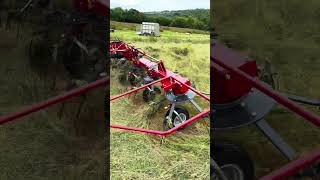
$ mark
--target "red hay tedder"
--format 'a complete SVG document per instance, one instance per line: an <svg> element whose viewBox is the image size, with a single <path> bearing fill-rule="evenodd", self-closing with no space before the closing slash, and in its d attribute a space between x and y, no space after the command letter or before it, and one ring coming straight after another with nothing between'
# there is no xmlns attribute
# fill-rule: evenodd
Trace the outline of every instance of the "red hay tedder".
<svg viewBox="0 0 320 180"><path fill-rule="evenodd" d="M161 91L156 87L154 85L161 82L161 87L165 92L166 99L170 102L169 108L166 114L163 122L165 131L153 130L131 127L120 125L109 125L113 128L135 131L160 135L168 135L189 124L209 114L210 110L209 109L202 110L200 106L195 102L194 97L197 95L210 103L210 98L193 88L189 79L183 77L178 74L166 69L163 62L149 56L141 50L129 45L122 41L112 41L110 44L110 50L111 58L118 64L129 64L131 69L128 73L128 79L132 85L139 87L125 93L111 97L110 101L112 101L135 92L144 89L143 96L143 100L148 101L153 100L156 93ZM176 105L183 102L191 102L192 104L198 112L200 113L190 118L188 110L181 106Z"/></svg>
<svg viewBox="0 0 320 180"><path fill-rule="evenodd" d="M267 84L259 80L258 75L258 69L255 61L241 56L225 46L219 43L211 42L211 71L213 72L212 81L213 102L211 118L213 131L232 129L251 124L255 124L280 152L289 160L293 160L297 155L296 151L280 137L280 136L267 122L264 118L272 109L277 102L315 125L319 128L320 122L320 117L300 106L295 102L316 106L320 106L320 101L316 100L312 100L292 95L288 95L275 91ZM215 142L213 138L212 146L211 167L215 174L211 176L220 179L254 179L253 163L246 152L242 149L232 144L223 142ZM312 176L316 178L320 178L320 167L317 163L320 159L320 149L319 149L275 171L260 179L284 179L292 175L305 176Z"/></svg>

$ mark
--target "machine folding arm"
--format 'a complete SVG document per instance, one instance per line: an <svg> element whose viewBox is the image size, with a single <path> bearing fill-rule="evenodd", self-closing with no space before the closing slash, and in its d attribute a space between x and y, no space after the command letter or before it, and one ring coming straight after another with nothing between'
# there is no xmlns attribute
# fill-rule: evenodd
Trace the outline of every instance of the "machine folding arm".
<svg viewBox="0 0 320 180"><path fill-rule="evenodd" d="M110 127L115 129L119 129L132 131L146 133L164 136L171 134L179 129L186 126L191 123L209 114L210 113L210 109L206 109L177 126L173 128L166 131L153 130L141 128L131 127L122 125L110 124ZM139 87L127 92L111 97L110 100L111 101L115 100L143 89L162 81L167 79L170 78L180 83L182 83L174 77L168 76L152 82ZM189 89L197 94L204 99L210 102L210 98L206 96L192 87L188 85L184 84L184 86L188 87Z"/></svg>
<svg viewBox="0 0 320 180"><path fill-rule="evenodd" d="M256 79L244 72L227 64L221 60L215 58L211 58L211 62L212 61L222 67L232 72L245 79L249 82L257 89L276 100L276 101L300 116L305 119L312 123L318 127L320 126L320 117L304 108L288 98L282 94L274 90L262 82L257 79Z"/></svg>

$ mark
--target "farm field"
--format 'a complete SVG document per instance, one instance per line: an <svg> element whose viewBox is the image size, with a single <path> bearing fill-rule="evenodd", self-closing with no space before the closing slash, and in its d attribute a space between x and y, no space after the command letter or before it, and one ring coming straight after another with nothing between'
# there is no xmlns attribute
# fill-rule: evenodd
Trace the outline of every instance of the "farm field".
<svg viewBox="0 0 320 180"><path fill-rule="evenodd" d="M165 137L111 129L110 140L110 167L112 179L209 179L209 164L210 150L209 123L208 118L204 118L190 125L181 131ZM196 88L204 92L209 92L210 86L210 76L209 59L210 49L209 44L210 40L209 34L186 34L186 32L176 32L165 30L161 33L161 37L145 37L136 35L134 30L118 28L110 34L112 39L118 38L146 51L151 56L164 60L165 66L172 71L176 71L180 74L195 82ZM162 124L166 110L163 105L155 108L144 102L142 98L142 91L138 93L112 102L110 106L111 116L110 123L146 128L162 130ZM125 85L118 80L120 73L117 69L111 69L111 76L110 95L115 95L130 89L130 85ZM209 107L209 104L199 99L195 100L203 107ZM190 105L186 105L191 114L195 114Z"/></svg>
<svg viewBox="0 0 320 180"><path fill-rule="evenodd" d="M164 31L167 30L173 32L187 33L200 34L211 34L207 31L199 30L198 29L182 28L175 27L161 26L160 29L160 31ZM136 31L136 29L139 25L140 24L134 23L128 23L124 22L110 21L110 27L111 29L120 30L129 30Z"/></svg>
<svg viewBox="0 0 320 180"><path fill-rule="evenodd" d="M12 122L0 126L0 179L27 179L40 180L73 179L102 179L105 171L105 131L103 119L104 113L104 100L105 88L100 88L88 93L87 98L78 117L76 115L80 104L83 98L73 98L66 102L62 111L62 103ZM17 111L23 107L46 99L55 96L63 91L53 88L53 78L49 76L50 72L46 72L46 76L41 76L31 67L29 59L25 50L26 46L30 39L28 36L29 28L24 28L24 33L20 39L15 38L17 33L14 27L8 31L0 26L0 34L2 38L0 44L0 52L2 64L0 67L0 80L1 84L0 89L0 115L4 115L11 112ZM64 78L60 76L59 86L65 84Z"/></svg>
<svg viewBox="0 0 320 180"><path fill-rule="evenodd" d="M211 8L212 12L211 17L216 35L216 40L227 44L234 49L240 52L244 52L256 60L260 65L265 61L270 61L275 72L278 73L277 78L279 82L277 89L283 92L313 98L320 99L320 55L319 50L320 46L319 39L318 24L319 1L313 0L306 3L299 1L286 1L280 2L275 0L267 1L265 0L253 3L249 0L236 1L228 0L223 1L217 1ZM243 145L255 162L255 170L257 178L274 170L288 162L255 126L250 126L232 131L220 132L215 133L216 137L232 140ZM320 130L311 124L281 106L278 106L265 118L279 133L285 140L297 150L300 155L320 146ZM319 109L307 106L305 107L320 115Z"/></svg>

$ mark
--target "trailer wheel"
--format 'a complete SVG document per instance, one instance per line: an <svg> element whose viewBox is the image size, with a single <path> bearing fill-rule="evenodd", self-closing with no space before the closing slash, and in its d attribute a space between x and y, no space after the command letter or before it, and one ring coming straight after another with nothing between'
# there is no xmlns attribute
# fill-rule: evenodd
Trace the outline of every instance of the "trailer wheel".
<svg viewBox="0 0 320 180"><path fill-rule="evenodd" d="M136 79L134 75L130 73L128 76L128 80L130 83L130 84L134 86L135 82L135 78Z"/></svg>
<svg viewBox="0 0 320 180"><path fill-rule="evenodd" d="M156 95L156 94L160 94L161 92L161 91L158 87L154 86L153 87L149 86L150 89L153 88L153 91L150 91L148 88L144 89L143 94L143 99L145 102L149 102L154 100Z"/></svg>
<svg viewBox="0 0 320 180"><path fill-rule="evenodd" d="M252 180L254 177L254 168L253 163L250 157L249 156L241 147L231 143L227 142L223 142L218 143L214 142L213 147L211 158L212 157L219 166L221 170L224 174L228 180ZM217 173L214 173L214 167L210 164L211 175L211 179L222 179L216 176Z"/></svg>
<svg viewBox="0 0 320 180"><path fill-rule="evenodd" d="M168 130L173 128L179 125L189 119L189 113L187 109L181 106L176 106L172 115L171 120L169 117L170 110L169 108L165 116L165 118L163 124L165 130Z"/></svg>
<svg viewBox="0 0 320 180"><path fill-rule="evenodd" d="M135 69L137 70L130 71L132 72L128 74L128 80L132 86L141 86L139 85L143 84L143 75L144 75L142 71L139 69Z"/></svg>
<svg viewBox="0 0 320 180"><path fill-rule="evenodd" d="M142 84L141 79L137 79L140 77L137 77L131 73L128 74L128 79L129 83L133 86L138 86Z"/></svg>

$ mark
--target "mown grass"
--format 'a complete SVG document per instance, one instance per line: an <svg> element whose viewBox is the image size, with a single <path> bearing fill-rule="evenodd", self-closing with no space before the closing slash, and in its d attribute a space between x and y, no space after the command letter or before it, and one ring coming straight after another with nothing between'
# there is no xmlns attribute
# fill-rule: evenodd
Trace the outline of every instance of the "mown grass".
<svg viewBox="0 0 320 180"><path fill-rule="evenodd" d="M209 179L209 166L210 138L208 117L190 125L181 131L165 137L111 129L110 155L111 177L113 179ZM164 60L166 67L172 71L177 71L182 75L195 82L198 90L209 92L210 86L209 51L209 35L192 34L190 38L195 39L199 37L203 39L203 43L191 41L181 41L180 33L170 32L164 32L161 37L157 37L155 42L149 41L150 37L139 37L134 31L126 30L117 30L111 34L111 38L117 37L127 42L131 42L135 46L141 48L151 55L160 59ZM119 124L144 128L162 130L162 124L166 110L163 105L159 106L150 116L146 116L155 108L142 101L142 92L137 93L111 103L111 124ZM111 69L111 77L110 94L114 95L128 90L131 87L118 83L119 70ZM200 99L195 100L204 108L208 108L209 104ZM177 42L167 42L166 33L171 35ZM190 104L184 104L190 111L193 116L196 113ZM144 40L135 40L139 38Z"/></svg>
<svg viewBox="0 0 320 180"><path fill-rule="evenodd" d="M209 34L209 32L208 31L198 30L197 29L181 28L175 27L161 26L160 29L161 32L164 31L178 32L183 33L201 34ZM120 22L114 21L110 21L110 26L112 29L119 30L129 30L136 31L136 28L140 26L140 24L132 23Z"/></svg>
<svg viewBox="0 0 320 180"><path fill-rule="evenodd" d="M166 30L160 33L162 37L158 37L142 36L136 35L135 31L129 30L117 30L113 33L111 33L113 37L114 38L125 39L129 42L149 42L153 44L157 42L168 43L183 43L204 44L208 44L209 40L209 38L208 40L209 35L199 34L188 34L180 32L168 31Z"/></svg>
<svg viewBox="0 0 320 180"><path fill-rule="evenodd" d="M77 111L83 97L71 99L65 103L62 113L59 113L62 107L61 103L45 110L40 111L16 121L0 126L0 179L32 179L36 180L55 179L102 179L104 175L105 161L105 143L104 134L105 130L103 120L103 109L104 101L101 95L105 93L104 87L91 92L87 94L87 99L82 108L79 118L76 117ZM14 28L8 31L0 30L0 34L4 37L1 41L0 54L1 56L0 77L0 116L20 109L24 106L41 101L56 95L61 92L55 91L52 87L53 82L51 77L40 76L32 70L25 52L25 47L26 43L29 38L27 33L20 39L16 39L16 33ZM29 32L29 28L25 28L25 32Z"/></svg>
<svg viewBox="0 0 320 180"><path fill-rule="evenodd" d="M264 61L270 61L278 74L280 91L308 97L320 98L320 72L319 34L318 30L319 26L318 20L320 9L320 1L312 0L307 3L300 1L286 1L266 0L253 2L248 0L235 1L231 0L224 1L218 1L212 5L212 22L217 34L217 40L227 44L236 50L245 52L260 63ZM249 127L239 129L232 132L217 132L216 137L228 138L240 143L245 147L255 161L257 178L262 176L288 162L253 125ZM289 111L279 106L274 109L266 118L271 125L282 135L284 139L296 149L299 154L304 153L318 146L320 142L320 133L319 129L303 120ZM318 109L305 106L318 114L320 114Z"/></svg>

